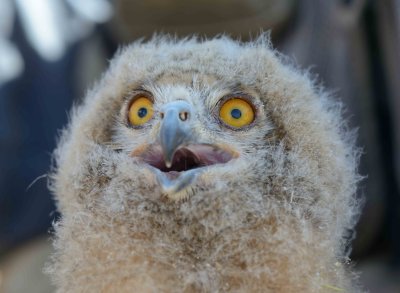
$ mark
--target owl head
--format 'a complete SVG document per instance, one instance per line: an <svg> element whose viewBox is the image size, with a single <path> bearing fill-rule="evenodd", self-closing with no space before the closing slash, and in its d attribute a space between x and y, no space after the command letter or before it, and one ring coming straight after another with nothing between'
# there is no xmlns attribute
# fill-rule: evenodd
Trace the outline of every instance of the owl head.
<svg viewBox="0 0 400 293"><path fill-rule="evenodd" d="M348 130L342 118L341 105L330 97L308 77L308 74L297 69L272 49L265 34L254 42L240 43L225 37L199 42L196 38L178 40L169 37L157 37L146 43L138 42L121 49L112 61L108 70L72 113L70 125L64 131L55 154L56 166L53 174L53 187L65 223L90 216L90 224L101 223L99 227L115 224L126 228L116 236L116 228L108 230L116 237L125 232L127 235L146 235L152 239L151 243L170 243L171 239L201 259L205 254L205 243L210 244L217 236L225 239L228 244L234 237L231 232L242 229L242 238L279 237L279 241L294 251L298 238L281 233L267 235L272 227L298 227L288 230L302 236L305 244L308 231L315 231L320 245L334 257L343 257L346 243L346 231L353 228L359 208L355 198L356 184L359 178L357 171L358 150L354 147L354 133Z"/></svg>

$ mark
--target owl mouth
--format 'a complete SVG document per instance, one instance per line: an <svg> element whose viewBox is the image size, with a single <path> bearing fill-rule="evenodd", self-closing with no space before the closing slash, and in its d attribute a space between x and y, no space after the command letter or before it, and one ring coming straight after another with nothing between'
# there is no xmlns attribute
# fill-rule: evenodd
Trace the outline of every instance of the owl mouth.
<svg viewBox="0 0 400 293"><path fill-rule="evenodd" d="M180 200L188 197L187 188L195 181L197 177L205 171L208 167L220 164L221 165L227 163L233 159L238 157L238 154L226 147L221 147L208 144L189 144L178 147L173 153L171 162L167 164L161 145L153 145L138 154L135 150L132 155L141 159L154 173L164 195L173 200Z"/></svg>
<svg viewBox="0 0 400 293"><path fill-rule="evenodd" d="M223 164L228 162L235 157L235 154L215 145L203 144L190 144L192 145L182 146L175 151L171 165L168 167L164 159L161 146L154 146L150 148L140 156L143 161L153 167L164 173L171 179L179 177L180 173L199 168L219 164Z"/></svg>

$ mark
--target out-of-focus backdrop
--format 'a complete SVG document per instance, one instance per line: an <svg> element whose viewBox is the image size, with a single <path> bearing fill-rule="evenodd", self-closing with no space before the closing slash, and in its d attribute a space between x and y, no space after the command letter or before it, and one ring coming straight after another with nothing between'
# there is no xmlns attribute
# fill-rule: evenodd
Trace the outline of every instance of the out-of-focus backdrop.
<svg viewBox="0 0 400 293"><path fill-rule="evenodd" d="M58 130L66 123L71 105L83 97L86 89L98 78L119 46L141 38L148 38L155 32L176 34L181 37L192 34L209 37L224 33L244 41L255 37L262 31L270 30L273 45L303 68L308 68L335 96L340 97L348 110L347 115L352 127L359 127L358 143L364 150L359 171L366 176L358 192L367 199L359 222L351 256L357 269L361 271L360 281L369 292L400 292L400 104L400 1L392 0L152 0L145 1L133 0L0 0L0 292L53 292L54 288L41 270L51 251L50 231L52 222L58 217L52 197L47 188L46 174L51 164L51 153L55 146Z"/></svg>

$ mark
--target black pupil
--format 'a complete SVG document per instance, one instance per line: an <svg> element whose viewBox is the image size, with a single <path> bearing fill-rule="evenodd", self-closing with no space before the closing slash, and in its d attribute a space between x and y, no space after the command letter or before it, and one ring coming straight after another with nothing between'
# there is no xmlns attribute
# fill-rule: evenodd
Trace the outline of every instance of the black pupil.
<svg viewBox="0 0 400 293"><path fill-rule="evenodd" d="M231 112L231 116L236 119L239 119L240 118L242 114L240 110L238 109L233 109Z"/></svg>
<svg viewBox="0 0 400 293"><path fill-rule="evenodd" d="M142 107L142 109L141 107L138 111L138 116L141 118L145 117L147 114L147 109Z"/></svg>

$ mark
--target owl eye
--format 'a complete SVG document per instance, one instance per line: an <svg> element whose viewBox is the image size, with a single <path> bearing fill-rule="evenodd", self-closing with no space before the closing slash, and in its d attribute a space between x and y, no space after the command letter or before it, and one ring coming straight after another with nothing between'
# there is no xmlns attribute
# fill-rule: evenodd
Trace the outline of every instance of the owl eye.
<svg viewBox="0 0 400 293"><path fill-rule="evenodd" d="M236 128L241 128L246 126L253 122L255 115L253 106L243 99L239 97L235 97L228 100L221 106L219 114L221 120L227 125Z"/></svg>
<svg viewBox="0 0 400 293"><path fill-rule="evenodd" d="M128 118L131 125L136 126L140 126L144 124L150 120L152 118L153 114L153 102L148 97L144 96L139 96L134 100L130 106L128 114Z"/></svg>

